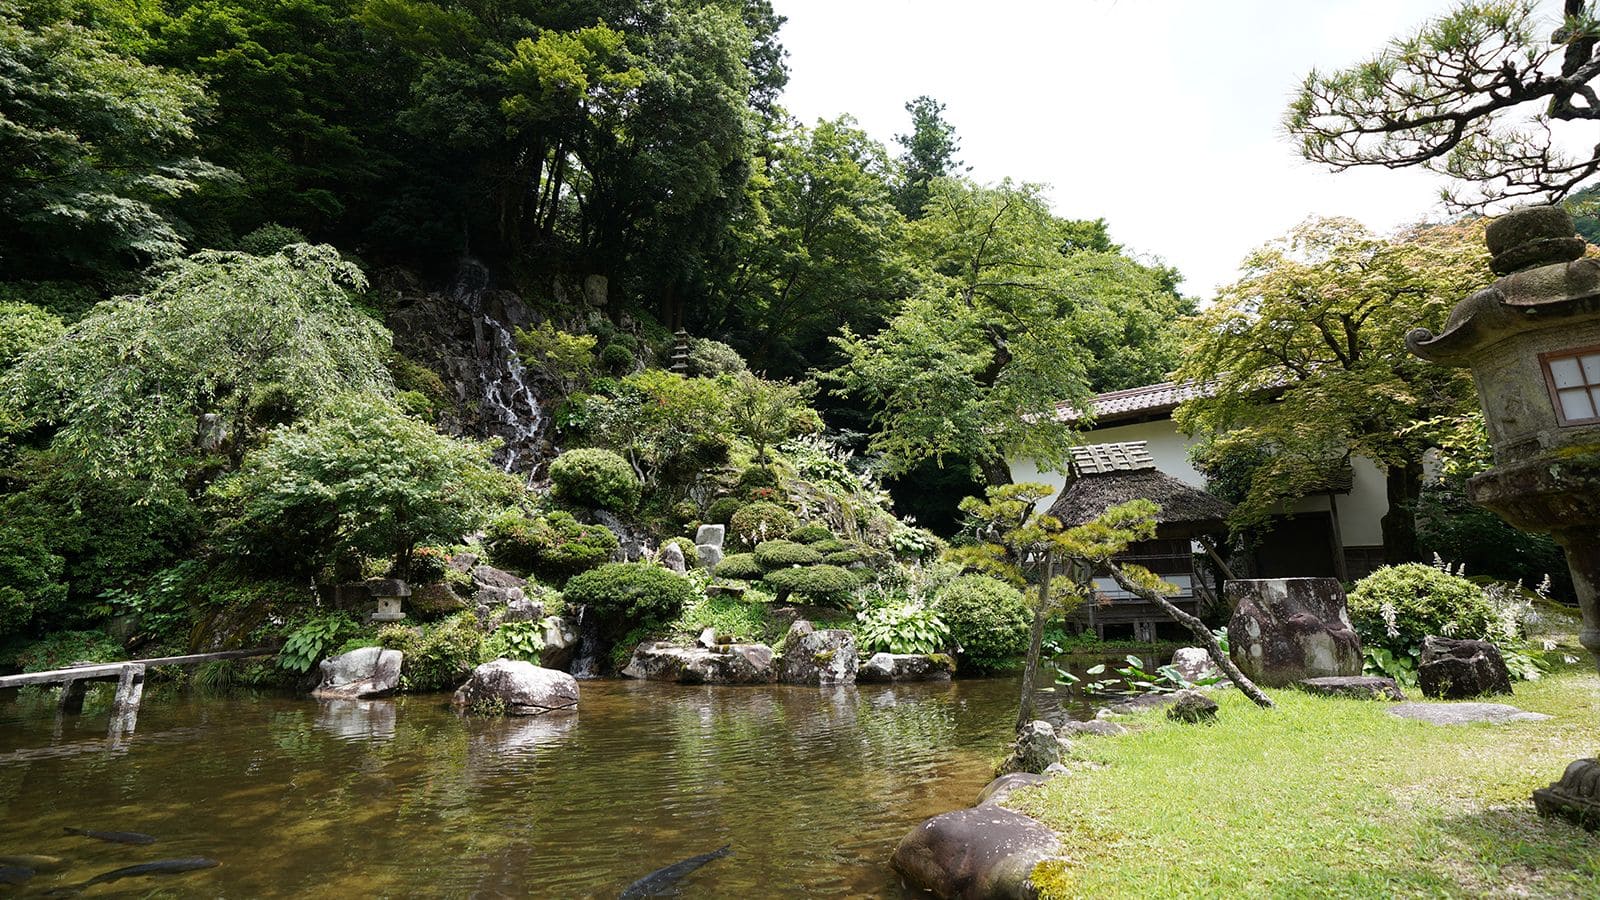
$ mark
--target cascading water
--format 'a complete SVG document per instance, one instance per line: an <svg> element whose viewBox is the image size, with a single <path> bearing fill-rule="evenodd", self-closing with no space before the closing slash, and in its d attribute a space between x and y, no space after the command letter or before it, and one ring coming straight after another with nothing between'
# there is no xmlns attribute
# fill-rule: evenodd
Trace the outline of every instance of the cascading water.
<svg viewBox="0 0 1600 900"><path fill-rule="evenodd" d="M529 374L518 353L510 330L491 313L486 299L489 295L490 277L487 268L476 260L466 259L462 263L452 287L451 297L471 315L478 399L478 415L487 430L502 437L504 443L494 458L508 472L531 473L539 461L540 437L544 422L542 406L529 383Z"/></svg>
<svg viewBox="0 0 1600 900"><path fill-rule="evenodd" d="M598 624L588 605L581 605L578 611L578 647L568 671L576 678L589 679L599 676L599 662L598 657L600 640Z"/></svg>

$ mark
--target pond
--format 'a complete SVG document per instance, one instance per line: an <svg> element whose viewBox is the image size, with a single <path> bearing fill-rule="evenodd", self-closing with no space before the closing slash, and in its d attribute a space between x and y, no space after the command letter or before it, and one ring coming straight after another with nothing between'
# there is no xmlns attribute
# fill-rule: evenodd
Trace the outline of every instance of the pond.
<svg viewBox="0 0 1600 900"><path fill-rule="evenodd" d="M210 896L316 895L614 897L633 880L679 860L729 845L732 851L682 881L684 896L910 896L885 864L898 839L927 816L970 805L987 780L1013 725L1018 685L1012 678L909 685L704 687L612 680L583 681L580 713L562 718L463 719L447 710L444 695L327 703L283 695L148 696L135 733L120 751L106 748L104 712L55 719L49 696L0 705L0 854L45 854L62 858L66 868L33 878L22 895L42 893L121 866L169 857L207 856L223 864L201 872L91 887L86 896L157 887ZM152 846L125 846L64 834L74 827L148 833L161 839ZM1060 694L1044 693L1040 703L1053 708Z"/></svg>

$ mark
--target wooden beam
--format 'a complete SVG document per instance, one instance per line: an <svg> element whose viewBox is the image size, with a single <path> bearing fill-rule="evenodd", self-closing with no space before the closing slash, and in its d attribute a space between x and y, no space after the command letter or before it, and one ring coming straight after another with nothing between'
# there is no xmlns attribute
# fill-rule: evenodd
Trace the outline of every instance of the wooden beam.
<svg viewBox="0 0 1600 900"><path fill-rule="evenodd" d="M111 681L120 680L124 666L137 665L145 667L165 665L189 665L219 660L258 657L278 653L278 647L263 647L250 649L223 651L211 653L166 657L73 667L62 669L6 676L0 676L0 689L39 684L53 684L78 681Z"/></svg>

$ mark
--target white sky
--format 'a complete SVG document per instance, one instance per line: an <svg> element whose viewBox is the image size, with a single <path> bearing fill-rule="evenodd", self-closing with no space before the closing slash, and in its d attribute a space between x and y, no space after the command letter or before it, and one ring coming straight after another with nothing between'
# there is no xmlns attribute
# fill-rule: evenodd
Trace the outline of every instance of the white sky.
<svg viewBox="0 0 1600 900"><path fill-rule="evenodd" d="M1451 0L840 0L773 0L778 12L789 18L780 35L790 54L791 78L782 103L805 123L847 112L886 145L910 126L902 104L923 93L941 100L962 141L961 155L978 180L1014 179L1049 183L1059 215L1107 219L1113 239L1137 253L1160 256L1185 275L1184 293L1204 298L1232 279L1244 254L1312 215L1349 215L1381 231L1440 214L1437 178L1416 170L1361 169L1335 174L1303 161L1278 126L1288 101L1309 69L1349 66L1456 4Z"/></svg>

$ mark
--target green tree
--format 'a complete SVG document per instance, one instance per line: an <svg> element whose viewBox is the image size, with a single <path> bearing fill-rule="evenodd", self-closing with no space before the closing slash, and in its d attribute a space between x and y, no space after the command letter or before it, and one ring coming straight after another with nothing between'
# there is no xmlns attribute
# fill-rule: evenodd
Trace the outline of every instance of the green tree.
<svg viewBox="0 0 1600 900"><path fill-rule="evenodd" d="M904 262L899 253L905 224L892 203L887 152L846 117L805 128L797 125L779 134L770 145L764 167L750 180L748 202L735 220L726 254L728 270L714 277L714 292L697 325L734 335L760 369L797 374L811 367L830 336L846 323L856 330L879 328L906 287Z"/></svg>
<svg viewBox="0 0 1600 900"><path fill-rule="evenodd" d="M895 201L901 213L908 219L915 220L922 216L924 206L930 197L932 181L956 174L963 169L963 162L955 157L960 151L960 142L953 125L944 119L945 105L929 96L923 95L906 103L904 108L911 117L912 129L910 133L895 135L895 142L903 149L900 157L901 177L895 193Z"/></svg>
<svg viewBox="0 0 1600 900"><path fill-rule="evenodd" d="M1368 60L1344 70L1309 73L1284 120L1306 158L1342 170L1353 166L1422 167L1450 176L1456 184L1444 197L1461 208L1529 197L1553 203L1600 175L1600 147L1571 153L1564 145L1571 125L1600 117L1593 83L1600 74L1600 24L1590 0L1564 0L1562 22L1546 40L1538 4L1530 0L1462 1L1450 12L1395 40ZM1583 147L1585 130L1574 135Z"/></svg>
<svg viewBox="0 0 1600 900"><path fill-rule="evenodd" d="M1133 350L1160 361L1144 366L1106 351L1120 328L1112 319L1144 306L1170 316L1178 301L1158 272L1112 252L1070 249L1069 238L1082 233L1081 225L1052 215L1039 186L1005 182L991 187L946 178L936 182L924 216L911 227L909 252L919 263L917 292L881 332L865 338L848 329L834 342L847 361L831 374L844 390L865 399L875 410L871 449L885 455L892 472L904 472L921 460L951 457L973 461L995 485L1009 480L1008 456L1034 457L1047 467L1063 465L1074 427L1057 412L1060 403L1082 406L1093 390L1095 370L1140 374L1165 365L1174 349L1169 341Z"/></svg>
<svg viewBox="0 0 1600 900"><path fill-rule="evenodd" d="M142 63L118 50L101 33L69 22L34 20L28 7L0 0L0 217L0 263L9 279L34 275L59 279L63 273L114 280L123 268L180 255L184 245L184 225L175 215L173 201L226 174L193 154L196 121L207 105L198 79Z"/></svg>
<svg viewBox="0 0 1600 900"><path fill-rule="evenodd" d="M1403 336L1415 326L1439 327L1456 301L1490 278L1479 222L1422 229L1394 239L1379 238L1349 219L1312 220L1246 258L1244 278L1221 291L1216 303L1189 321L1188 354L1178 372L1179 379L1212 386L1206 395L1182 404L1174 417L1182 430L1210 441L1202 467L1219 465L1231 453L1261 456L1234 514L1236 525L1255 525L1302 497L1326 488L1330 473L1360 455L1386 468L1390 511L1383 520L1385 552L1391 563L1417 558L1413 507L1421 489L1421 454L1436 443L1446 417L1461 415L1475 407L1472 383L1464 371L1429 365L1407 352ZM1432 421L1439 427L1415 427L1415 423Z"/></svg>
<svg viewBox="0 0 1600 900"><path fill-rule="evenodd" d="M809 385L767 380L748 372L726 377L734 383L729 404L729 417L733 431L754 446L757 464L765 464L768 460L768 451L770 447L796 435L821 430L822 422L809 404L813 388Z"/></svg>
<svg viewBox="0 0 1600 900"><path fill-rule="evenodd" d="M491 511L515 497L516 484L490 464L490 446L438 434L430 425L404 415L387 400L369 395L345 394L331 400L312 418L273 430L261 446L247 454L239 469L211 486L208 499L218 519L213 538L221 551L261 571L309 573L344 556L390 558L399 577L408 577L412 551L421 543L451 543L484 525Z"/></svg>
<svg viewBox="0 0 1600 900"><path fill-rule="evenodd" d="M176 263L159 274L147 293L101 304L54 343L42 346L0 376L0 423L15 441L52 450L59 464L81 467L87 475L161 486L182 483L193 473L232 467L266 430L314 411L334 397L352 391L388 395L394 390L384 363L391 343L387 331L351 304L351 291L365 287L362 273L327 246L295 245L269 257L206 251Z"/></svg>

